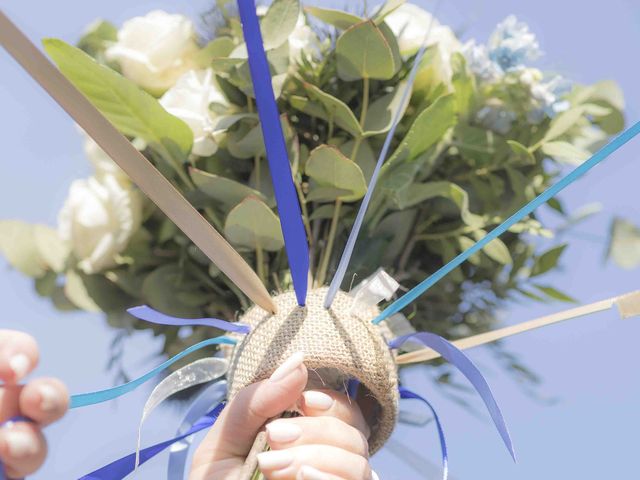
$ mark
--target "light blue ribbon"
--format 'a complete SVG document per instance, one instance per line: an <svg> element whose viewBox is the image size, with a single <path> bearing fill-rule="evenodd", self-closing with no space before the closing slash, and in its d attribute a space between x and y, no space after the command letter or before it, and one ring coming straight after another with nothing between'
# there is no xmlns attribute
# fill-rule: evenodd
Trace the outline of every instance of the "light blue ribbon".
<svg viewBox="0 0 640 480"><path fill-rule="evenodd" d="M226 336L222 336L202 341L186 349L163 363L154 369L140 377L127 383L111 388L104 390L82 394L78 394L71 396L70 408L77 408L105 402L119 397L134 390L178 361L191 353L211 345L220 344L234 345L237 341Z"/></svg>
<svg viewBox="0 0 640 480"><path fill-rule="evenodd" d="M421 401L431 410L436 424L440 443L442 459L443 476L443 480L448 480L448 456L446 440L440 420L435 409L427 399L408 389L403 386L399 387L400 399L415 399Z"/></svg>
<svg viewBox="0 0 640 480"><path fill-rule="evenodd" d="M471 383L482 399L504 443L514 460L516 459L513 445L502 413L485 378L479 370L464 353L452 344L440 336L426 332L420 332L398 337L389 342L389 347L393 349L401 347L406 341L416 341L436 351L445 359L456 367Z"/></svg>
<svg viewBox="0 0 640 480"><path fill-rule="evenodd" d="M523 207L469 248L460 254L412 289L387 307L372 323L377 324L386 318L400 311L416 299L471 256L478 252L493 240L497 238L540 206L547 202L568 186L580 178L586 173L640 133L640 122L637 122L614 139L597 152L594 155L541 194Z"/></svg>
<svg viewBox="0 0 640 480"><path fill-rule="evenodd" d="M239 322L231 322L215 318L182 318L170 316L156 310L146 305L129 308L127 311L129 314L139 319L156 324L174 326L203 326L210 327L242 334L247 334L250 330L250 326Z"/></svg>

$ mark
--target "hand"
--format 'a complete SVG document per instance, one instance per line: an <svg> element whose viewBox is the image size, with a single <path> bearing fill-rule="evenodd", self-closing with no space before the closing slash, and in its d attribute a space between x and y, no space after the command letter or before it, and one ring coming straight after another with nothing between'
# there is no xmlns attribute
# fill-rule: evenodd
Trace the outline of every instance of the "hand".
<svg viewBox="0 0 640 480"><path fill-rule="evenodd" d="M40 429L45 426L61 418L68 408L69 398L66 388L60 381L52 378L36 379L24 385L17 384L36 367L38 360L38 348L34 339L29 335L19 332L0 329L0 459L9 478L21 478L36 471L43 464L47 451L46 441ZM33 423L21 421L9 422L16 416L28 417Z"/></svg>
<svg viewBox="0 0 640 480"><path fill-rule="evenodd" d="M259 468L268 480L371 480L373 474L368 462L368 442L369 428L357 404L342 394L328 390L304 392L308 374L303 362L303 355L299 353L291 356L268 379L249 386L240 391L223 411L220 417L194 455L190 480L237 479L257 434L265 423L296 405L303 416L292 418L273 420L266 425L267 440L271 450L258 455Z"/></svg>

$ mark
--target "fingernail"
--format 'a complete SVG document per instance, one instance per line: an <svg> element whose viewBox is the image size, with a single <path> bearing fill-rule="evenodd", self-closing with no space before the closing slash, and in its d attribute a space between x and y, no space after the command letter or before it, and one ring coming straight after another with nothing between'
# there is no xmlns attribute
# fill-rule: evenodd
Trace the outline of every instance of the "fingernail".
<svg viewBox="0 0 640 480"><path fill-rule="evenodd" d="M21 458L26 456L33 455L37 453L38 446L33 436L25 432L19 431L8 431L5 435L5 440L7 444L10 456L17 458Z"/></svg>
<svg viewBox="0 0 640 480"><path fill-rule="evenodd" d="M261 469L270 470L280 470L290 465L293 461L293 454L288 450L275 450L258 454L257 457L258 463Z"/></svg>
<svg viewBox="0 0 640 480"><path fill-rule="evenodd" d="M39 387L39 393L41 398L40 403L40 407L42 411L46 412L50 412L54 411L58 408L59 404L59 396L57 391L52 386L44 384Z"/></svg>
<svg viewBox="0 0 640 480"><path fill-rule="evenodd" d="M266 429L270 439L276 442L282 443L295 441L301 436L302 430L299 426L291 422L284 420L277 420L267 424Z"/></svg>
<svg viewBox="0 0 640 480"><path fill-rule="evenodd" d="M303 466L299 471L297 475L297 480L326 480L331 477L326 474L312 467L308 466Z"/></svg>
<svg viewBox="0 0 640 480"><path fill-rule="evenodd" d="M374 480L379 480L379 477L375 471L371 470L371 479Z"/></svg>
<svg viewBox="0 0 640 480"><path fill-rule="evenodd" d="M24 354L17 354L10 357L9 362L9 366L14 373L17 379L23 378L28 372L30 367L30 361L28 357Z"/></svg>
<svg viewBox="0 0 640 480"><path fill-rule="evenodd" d="M303 394L305 406L318 410L327 410L331 408L334 403L334 399L330 396L322 392L316 391L304 391Z"/></svg>
<svg viewBox="0 0 640 480"><path fill-rule="evenodd" d="M293 354L278 367L272 374L269 380L276 381L280 381L291 373L296 369L303 363L304 359L304 352L297 352Z"/></svg>

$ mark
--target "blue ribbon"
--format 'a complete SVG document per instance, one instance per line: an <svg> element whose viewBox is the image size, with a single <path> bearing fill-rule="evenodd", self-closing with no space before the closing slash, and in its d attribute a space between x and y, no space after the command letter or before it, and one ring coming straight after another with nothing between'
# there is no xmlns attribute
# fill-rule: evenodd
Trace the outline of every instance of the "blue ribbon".
<svg viewBox="0 0 640 480"><path fill-rule="evenodd" d="M469 380L480 396L485 404L494 423L504 443L514 460L516 459L512 442L502 413L487 382L479 370L464 353L452 344L440 336L426 332L420 332L398 337L389 342L389 347L393 349L398 348L408 341L416 341L436 351L445 359L452 364Z"/></svg>
<svg viewBox="0 0 640 480"><path fill-rule="evenodd" d="M386 318L400 311L429 289L445 276L492 241L501 235L536 209L547 202L572 183L578 179L640 133L640 122L637 122L614 139L597 152L593 156L523 207L469 248L457 256L408 292L388 306L373 322L377 324Z"/></svg>
<svg viewBox="0 0 640 480"><path fill-rule="evenodd" d="M404 387L399 386L400 399L415 399L421 401L431 410L437 427L441 450L442 458L443 480L447 480L448 476L448 456L446 440L440 420L435 409L427 399Z"/></svg>
<svg viewBox="0 0 640 480"><path fill-rule="evenodd" d="M293 178L285 140L274 94L269 66L264 48L254 0L238 0L239 12L248 53L248 59L257 107L264 139L265 147L275 194L288 259L297 300L300 306L305 306L309 266L309 248Z"/></svg>
<svg viewBox="0 0 640 480"><path fill-rule="evenodd" d="M227 392L227 382L223 380L214 383L204 390L191 405L180 426L176 432L176 438L186 433L200 417L210 409L212 405L218 404ZM193 437L186 437L171 446L168 465L167 476L167 480L183 480L189 451Z"/></svg>
<svg viewBox="0 0 640 480"><path fill-rule="evenodd" d="M223 344L234 345L237 341L226 336L222 336L202 341L186 349L163 363L154 369L140 377L127 383L108 389L94 392L72 395L71 398L70 408L77 408L100 403L108 401L119 397L134 390L179 360L193 352L211 345L218 344Z"/></svg>
<svg viewBox="0 0 640 480"><path fill-rule="evenodd" d="M160 312L146 305L128 308L127 312L137 318L149 322L162 325L177 326L203 326L210 327L242 334L246 334L250 332L250 326L237 322L230 322L215 318L194 318L196 319L173 317Z"/></svg>
<svg viewBox="0 0 640 480"><path fill-rule="evenodd" d="M222 411L225 405L224 403L220 403L213 409L204 416L199 419L190 429L183 434L166 441L162 442L146 448L140 451L140 464L144 463L174 444L192 435L213 425ZM118 480L122 479L134 471L136 455L134 452L111 463L82 477L78 480Z"/></svg>

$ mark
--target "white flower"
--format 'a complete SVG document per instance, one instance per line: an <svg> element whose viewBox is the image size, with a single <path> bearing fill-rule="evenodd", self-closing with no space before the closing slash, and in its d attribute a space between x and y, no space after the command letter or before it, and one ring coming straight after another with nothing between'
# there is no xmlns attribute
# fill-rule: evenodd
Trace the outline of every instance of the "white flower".
<svg viewBox="0 0 640 480"><path fill-rule="evenodd" d="M85 139L83 148L86 156L93 166L95 170L95 175L97 178L101 178L106 175L110 175L114 176L121 181L126 181L130 179L125 172L109 157L103 149L99 147L97 143L85 134Z"/></svg>
<svg viewBox="0 0 640 480"><path fill-rule="evenodd" d="M160 101L161 105L170 113L184 121L193 131L194 141L192 153L199 156L209 156L215 153L218 147L214 137L215 129L214 114L211 108L211 104L221 105L228 108L228 102L216 83L211 69L206 70L192 70L181 76L173 87L164 94Z"/></svg>
<svg viewBox="0 0 640 480"><path fill-rule="evenodd" d="M449 27L442 25L432 14L412 3L405 3L385 17L385 21L397 38L400 50L403 55L411 55L416 53L422 45L428 29L430 29L427 45L429 46L437 44L446 64L449 64L450 57L455 52L460 50L461 44Z"/></svg>
<svg viewBox="0 0 640 480"><path fill-rule="evenodd" d="M522 70L519 76L520 82L530 89L532 107L527 116L528 122L535 125L540 123L546 117L552 118L559 113L567 110L570 106L569 102L561 98L570 91L571 85L569 81L558 75L546 78L542 72L534 68L527 68Z"/></svg>
<svg viewBox="0 0 640 480"><path fill-rule="evenodd" d="M60 236L70 247L79 262L78 267L88 275L116 265L115 256L126 248L129 240L141 224L142 212L142 199L138 191L128 182L122 182L113 175L104 174L100 179L93 177L76 180L71 185L68 197L58 216L58 231Z"/></svg>
<svg viewBox="0 0 640 480"><path fill-rule="evenodd" d="M307 24L306 17L301 13L299 17L295 28L289 37L289 60L291 64L295 64L300 63L303 57L303 54L313 57L319 55L319 39L311 27Z"/></svg>
<svg viewBox="0 0 640 480"><path fill-rule="evenodd" d="M159 10L155 10L142 17L135 17L125 22L118 32L118 41L106 50L107 59L118 61L124 76L154 93L161 93L173 85L178 77L186 71L194 66L193 55L199 50L196 42L194 25L188 18L181 15L173 15Z"/></svg>
<svg viewBox="0 0 640 480"><path fill-rule="evenodd" d="M487 82L493 82L499 79L501 72L500 68L489 58L489 54L486 46L477 44L475 40L469 40L462 48L462 52L465 57L470 70L481 80Z"/></svg>
<svg viewBox="0 0 640 480"><path fill-rule="evenodd" d="M521 69L526 64L537 59L541 56L541 50L534 34L530 32L527 24L523 22L519 22L515 16L511 15L498 25L492 34L489 41L489 56L505 72Z"/></svg>

